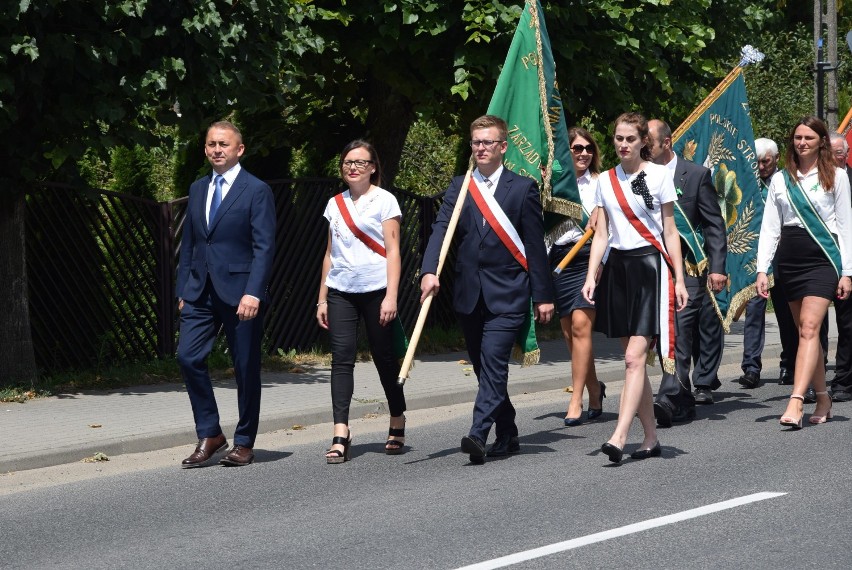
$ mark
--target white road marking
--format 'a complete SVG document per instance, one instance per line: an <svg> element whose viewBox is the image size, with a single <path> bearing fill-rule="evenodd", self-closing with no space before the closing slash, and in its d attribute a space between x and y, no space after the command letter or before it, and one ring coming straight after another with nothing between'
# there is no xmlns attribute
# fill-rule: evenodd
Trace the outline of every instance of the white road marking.
<svg viewBox="0 0 852 570"><path fill-rule="evenodd" d="M782 496L787 493L769 492L762 492L733 499L625 526L549 545L462 567L456 570L491 570L550 555L618 537L628 535L725 510L752 503Z"/></svg>

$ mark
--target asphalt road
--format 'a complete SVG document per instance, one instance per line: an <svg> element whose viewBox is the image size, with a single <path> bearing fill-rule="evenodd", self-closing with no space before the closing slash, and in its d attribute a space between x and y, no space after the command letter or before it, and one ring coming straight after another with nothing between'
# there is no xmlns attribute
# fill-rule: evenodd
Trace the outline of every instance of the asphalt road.
<svg viewBox="0 0 852 570"><path fill-rule="evenodd" d="M191 450L185 447L131 458L114 458L111 466L78 465L19 473L19 479L0 479L0 568L365 568L454 569L481 563L480 568L500 568L495 559L521 553L517 569L612 568L852 568L852 499L849 494L851 404L836 404L833 421L793 432L777 425L790 389L770 384L749 392L726 380L715 405L701 407L696 421L659 431L664 457L612 465L598 450L613 430L618 397L605 400L603 420L570 429L561 424L568 395L554 391L516 397L522 448L521 454L473 466L458 450L459 438L467 432L470 406L455 406L409 413L409 452L397 457L382 453L386 416L354 421L353 462L326 466L321 453L329 441L330 425L314 426L302 433L278 432L265 437L256 464L245 468L213 467L182 472L176 463ZM637 420L626 448L631 452L642 438ZM739 370L729 366L719 377L731 379Z"/></svg>

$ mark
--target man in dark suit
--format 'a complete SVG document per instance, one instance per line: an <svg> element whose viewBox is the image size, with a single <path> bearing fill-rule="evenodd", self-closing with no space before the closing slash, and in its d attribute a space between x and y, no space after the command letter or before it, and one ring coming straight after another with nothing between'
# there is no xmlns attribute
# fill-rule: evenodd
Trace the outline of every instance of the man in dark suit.
<svg viewBox="0 0 852 570"><path fill-rule="evenodd" d="M273 197L269 186L242 169L238 161L244 151L241 134L231 122L221 121L211 125L206 134L205 154L213 169L212 173L194 182L190 188L181 244L176 290L180 312L180 337L177 355L192 407L199 442L194 452L181 463L183 468L201 467L215 462L227 449L227 441L220 426L218 409L206 362L220 326L224 329L233 362L238 392L239 421L234 434L234 447L220 460L223 465L241 466L250 464L254 457L252 449L258 429L261 393L260 372L263 311L274 253L276 219Z"/></svg>
<svg viewBox="0 0 852 570"><path fill-rule="evenodd" d="M704 249L709 268L697 276L686 275L686 285L689 295L688 305L676 314L676 375L664 374L654 406L658 424L669 427L673 422L692 419L695 415L694 403L713 404L712 391L720 386L716 375L721 361L724 339L724 333L711 298L707 292L708 285L713 292L721 291L726 283L725 263L727 250L725 226L709 169L678 157L672 150L672 132L667 124L659 120L650 120L648 124L652 141L651 160L657 164L668 166L671 171L678 196L677 205L693 228L700 228L704 238ZM695 364L695 394L690 393L690 365L693 357L694 337L700 333L699 354ZM688 252L685 244L682 251Z"/></svg>
<svg viewBox="0 0 852 570"><path fill-rule="evenodd" d="M470 179L480 195L472 188L465 200L454 236L457 250L453 288L454 309L458 313L469 353L479 385L469 434L462 438L461 451L470 455L471 462L482 463L486 454L485 444L493 424L496 431L496 440L488 451L488 456L500 456L519 451L518 430L515 421L515 410L507 393L508 367L513 345L529 313L532 298L535 320L541 323L548 323L554 312L552 283L545 249L542 211L537 184L530 178L518 175L503 167L503 157L507 149L507 125L502 118L486 115L475 120L470 127L472 152L477 166ZM456 176L447 190L424 255L421 271L421 301L438 293L440 283L436 274L441 246L464 179Z"/></svg>
<svg viewBox="0 0 852 570"><path fill-rule="evenodd" d="M835 357L835 374L831 384L832 397L837 401L843 402L852 400L852 299L840 300L834 299L838 336ZM836 132L830 135L833 154L838 168L843 169L852 182L852 168L848 164L849 146L845 138Z"/></svg>

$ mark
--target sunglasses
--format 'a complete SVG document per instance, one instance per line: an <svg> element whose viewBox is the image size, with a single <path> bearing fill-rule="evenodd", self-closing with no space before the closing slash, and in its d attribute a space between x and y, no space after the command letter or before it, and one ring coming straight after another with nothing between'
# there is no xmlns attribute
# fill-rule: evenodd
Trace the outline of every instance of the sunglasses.
<svg viewBox="0 0 852 570"><path fill-rule="evenodd" d="M594 145L590 144L586 145L576 144L571 146L571 151L575 154L581 154L585 150L589 154L594 154L594 149L595 149Z"/></svg>

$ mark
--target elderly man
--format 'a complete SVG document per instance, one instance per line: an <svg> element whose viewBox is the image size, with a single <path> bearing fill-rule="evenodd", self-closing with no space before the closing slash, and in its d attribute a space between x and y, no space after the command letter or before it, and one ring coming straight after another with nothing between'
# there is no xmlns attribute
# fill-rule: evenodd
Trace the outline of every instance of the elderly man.
<svg viewBox="0 0 852 570"><path fill-rule="evenodd" d="M838 337L835 358L835 376L831 383L832 395L835 401L852 401L852 300L834 300ZM834 157L838 168L842 169L852 181L852 167L848 166L849 146L845 138L840 134L832 133L830 137Z"/></svg>

